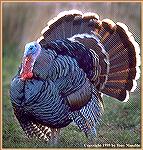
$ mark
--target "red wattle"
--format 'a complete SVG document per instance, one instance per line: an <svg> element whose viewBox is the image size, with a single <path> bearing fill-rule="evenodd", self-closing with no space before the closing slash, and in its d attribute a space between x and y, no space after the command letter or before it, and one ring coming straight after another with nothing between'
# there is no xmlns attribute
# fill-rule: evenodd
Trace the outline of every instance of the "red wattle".
<svg viewBox="0 0 143 150"><path fill-rule="evenodd" d="M26 80L24 79L29 79L33 77L33 73L31 72L26 72L28 73L23 73L19 76L21 76L21 79Z"/></svg>
<svg viewBox="0 0 143 150"><path fill-rule="evenodd" d="M21 79L26 80L24 79L29 79L33 77L32 68L32 56L31 55L26 57L25 57L23 61L23 67L22 65L23 69L22 67L23 70L21 74L20 75Z"/></svg>

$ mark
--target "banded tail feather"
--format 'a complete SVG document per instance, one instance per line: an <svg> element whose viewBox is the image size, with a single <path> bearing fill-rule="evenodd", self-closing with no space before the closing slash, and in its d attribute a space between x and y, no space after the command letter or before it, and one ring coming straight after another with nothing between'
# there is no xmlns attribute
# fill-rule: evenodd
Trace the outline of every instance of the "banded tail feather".
<svg viewBox="0 0 143 150"><path fill-rule="evenodd" d="M83 13L77 10L69 10L71 11L66 11L59 13L59 15L53 19L48 22L48 26L45 27L41 32L43 36L40 37L37 41L42 45L43 45L48 42L53 41L57 39L59 40L69 38L77 34L88 33L90 34L90 32L96 29L98 30L100 28L99 24L99 17L97 14L93 13L87 13L83 14Z"/></svg>
<svg viewBox="0 0 143 150"><path fill-rule="evenodd" d="M105 84L103 89L101 89L101 92L118 99L122 101L127 101L129 97L129 91L133 92L137 85L136 81L139 77L140 55L139 57L140 51L140 50L139 46L135 40L134 39L132 34L128 31L128 27L125 24L117 22L116 24L112 21L108 19L106 19L102 21L102 27L100 32L99 33L100 36L102 36L101 42L103 45L108 54L109 58L109 72L107 76L108 78Z"/></svg>
<svg viewBox="0 0 143 150"><path fill-rule="evenodd" d="M94 59L92 60L93 66L92 72L95 72L90 79L94 84L100 92L113 97L117 99L122 101L127 100L126 97L129 91L133 91L136 85L136 81L139 77L139 67L140 63L139 59L140 59L139 55L140 51L139 47L132 34L128 31L128 27L124 24L119 22L115 23L112 20L108 19L99 20L99 16L95 13L83 13L79 11L75 10L66 11L61 13L51 21L49 21L48 26L44 28L42 32L43 36L37 41L42 45L43 43L46 44L50 41L57 40L66 39L66 38L72 41L77 41L85 46L85 48L89 50L92 55ZM113 90L115 90L115 94L112 93Z"/></svg>

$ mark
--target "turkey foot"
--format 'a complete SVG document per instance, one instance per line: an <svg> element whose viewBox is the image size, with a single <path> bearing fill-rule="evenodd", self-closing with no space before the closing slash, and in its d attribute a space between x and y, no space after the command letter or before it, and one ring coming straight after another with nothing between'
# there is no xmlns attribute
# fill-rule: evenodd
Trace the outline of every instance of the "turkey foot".
<svg viewBox="0 0 143 150"><path fill-rule="evenodd" d="M60 132L60 129L55 128L51 128L51 137L49 142L50 146L56 146L58 144Z"/></svg>

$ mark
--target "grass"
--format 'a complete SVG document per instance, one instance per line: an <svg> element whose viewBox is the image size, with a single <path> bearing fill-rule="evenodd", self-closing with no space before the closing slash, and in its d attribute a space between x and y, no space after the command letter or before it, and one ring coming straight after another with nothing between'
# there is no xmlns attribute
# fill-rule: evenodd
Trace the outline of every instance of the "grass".
<svg viewBox="0 0 143 150"><path fill-rule="evenodd" d="M125 146L125 144L135 145L136 144L140 145L141 141L140 135L141 133L141 127L140 122L141 122L140 118L141 114L140 90L138 90L131 95L130 101L126 103L122 103L109 97L104 96L104 100L105 110L102 119L101 124L97 128L98 135L96 141L96 145L100 147L112 147L114 143L115 147L119 147L119 144ZM29 139L26 137L14 115L13 112L9 97L9 89L10 81L16 72L16 68L18 67L18 62L20 62L20 56L22 56L21 52L15 50L15 46L11 45L12 46L5 46L3 50L3 106L3 148L17 148L21 147L25 148L50 147L48 144L43 141L38 141L34 139ZM72 124L62 130L58 147L83 147L87 142L85 135L74 125ZM11 53L8 52L11 51Z"/></svg>

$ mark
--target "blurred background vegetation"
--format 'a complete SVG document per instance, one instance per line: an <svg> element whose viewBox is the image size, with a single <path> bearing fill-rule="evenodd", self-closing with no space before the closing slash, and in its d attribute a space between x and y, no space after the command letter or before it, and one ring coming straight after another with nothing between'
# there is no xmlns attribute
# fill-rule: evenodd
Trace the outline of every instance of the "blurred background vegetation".
<svg viewBox="0 0 143 150"><path fill-rule="evenodd" d="M78 9L84 12L94 12L100 15L100 19L109 18L117 22L117 21L122 22L128 25L129 29L133 34L137 42L140 44L141 20L141 7L140 3L126 3L94 2L38 2L21 3L15 2L11 3L5 2L2 4L3 10L3 14L2 16L3 20L2 24L3 32L3 50L2 54L3 60L3 76L2 74L3 82L3 147L7 148L30 147L49 147L48 144L41 141L30 140L25 136L16 119L14 116L9 97L9 89L10 81L17 71L18 66L21 62L22 54L24 50L24 46L26 43L37 39L40 35L41 30L46 26L46 23L60 12L65 10L74 9ZM141 107L140 84L140 80L138 83L138 87L134 93L131 96L130 100L126 103L122 103L115 100L109 97L104 96L105 109L101 123L97 130L98 134L96 144L100 144L105 147L107 147L102 144L114 144L118 146L117 144L139 144L140 146L141 140ZM84 135L77 127L72 124L62 130L62 133L60 139L59 147L83 147L87 140Z"/></svg>

